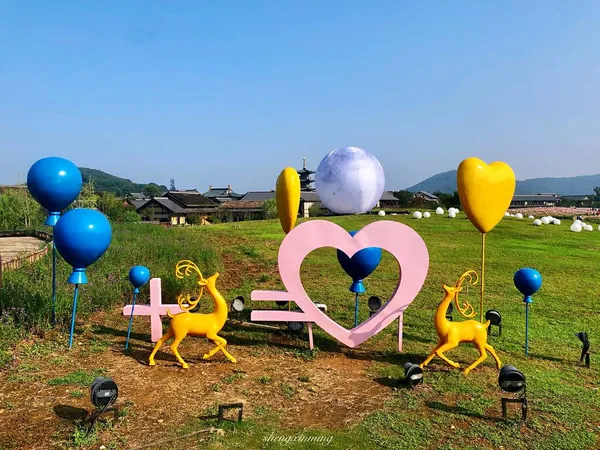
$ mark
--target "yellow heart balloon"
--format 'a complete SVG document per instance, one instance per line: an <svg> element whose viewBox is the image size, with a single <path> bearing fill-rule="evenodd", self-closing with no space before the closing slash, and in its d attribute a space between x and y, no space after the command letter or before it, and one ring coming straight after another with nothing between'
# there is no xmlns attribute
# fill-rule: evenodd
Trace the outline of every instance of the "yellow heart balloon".
<svg viewBox="0 0 600 450"><path fill-rule="evenodd" d="M503 162L494 162L489 165L477 158L470 157L461 162L458 168L457 175L458 194L465 213L474 226L482 233L486 233L493 229L500 221L509 207L513 197L516 186L515 174L510 166Z"/></svg>
<svg viewBox="0 0 600 450"><path fill-rule="evenodd" d="M276 192L277 212L283 231L287 234L295 225L299 210L300 202L300 180L298 172L294 169L289 167L283 170L277 179L276 186Z"/></svg>

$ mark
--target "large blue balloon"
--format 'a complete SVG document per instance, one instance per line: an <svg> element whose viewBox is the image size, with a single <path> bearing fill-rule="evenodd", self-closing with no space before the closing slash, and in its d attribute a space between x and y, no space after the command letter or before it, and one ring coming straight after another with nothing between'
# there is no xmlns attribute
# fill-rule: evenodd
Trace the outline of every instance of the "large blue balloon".
<svg viewBox="0 0 600 450"><path fill-rule="evenodd" d="M350 258L341 250L337 250L337 255L338 261L344 271L354 280L349 290L355 293L364 293L365 289L362 281L374 271L378 266L381 260L382 254L382 249L375 247L369 247L359 251ZM351 231L349 235L354 236L357 231Z"/></svg>
<svg viewBox="0 0 600 450"><path fill-rule="evenodd" d="M77 208L69 211L63 215L54 228L54 240L57 250L64 259L73 267L73 271L68 280L71 284L83 284L87 283L85 268L97 261L109 247L112 236L112 230L109 222L105 215L95 209Z"/></svg>
<svg viewBox="0 0 600 450"><path fill-rule="evenodd" d="M77 197L81 191L82 183L82 176L80 170L70 161L66 159L57 157L47 157L39 160L30 167L27 177L27 187L33 198L43 207L49 211L49 215L45 223L46 225L55 226L59 219L61 211L68 207Z"/></svg>
<svg viewBox="0 0 600 450"><path fill-rule="evenodd" d="M134 288L134 293L139 293L139 288L148 282L150 278L150 273L149 269L144 266L138 266L131 267L129 274L129 279Z"/></svg>
<svg viewBox="0 0 600 450"><path fill-rule="evenodd" d="M516 287L524 296L524 301L528 303L532 302L531 296L539 290L542 284L542 277L537 270L529 268L524 268L517 271L514 276L514 283Z"/></svg>

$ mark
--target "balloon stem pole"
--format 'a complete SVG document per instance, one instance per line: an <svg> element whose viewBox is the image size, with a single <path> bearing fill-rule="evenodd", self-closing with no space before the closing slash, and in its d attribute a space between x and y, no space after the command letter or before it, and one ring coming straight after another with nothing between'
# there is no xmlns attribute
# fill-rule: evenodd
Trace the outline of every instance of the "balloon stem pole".
<svg viewBox="0 0 600 450"><path fill-rule="evenodd" d="M78 284L76 284L75 287L73 301L72 317L71 324L70 332L69 345L69 349L71 349L73 340L75 322L76 316L76 312L78 293Z"/></svg>
<svg viewBox="0 0 600 450"><path fill-rule="evenodd" d="M130 332L131 332L133 318L134 312L135 303L136 303L137 294L138 293L134 292L132 306L129 323L127 336L125 348L127 350L128 348L130 336Z"/></svg>
<svg viewBox="0 0 600 450"><path fill-rule="evenodd" d="M480 309L480 320L482 324L484 319L483 302L484 297L485 275L485 239L486 233L482 233L482 248L481 271L481 286Z"/></svg>
<svg viewBox="0 0 600 450"><path fill-rule="evenodd" d="M359 300L359 293L356 293L355 296L355 315L354 326L355 328L358 324L358 318Z"/></svg>
<svg viewBox="0 0 600 450"><path fill-rule="evenodd" d="M54 327L56 323L56 249L55 242L53 239L52 246L52 293L51 316L51 325Z"/></svg>
<svg viewBox="0 0 600 450"><path fill-rule="evenodd" d="M525 355L528 356L528 321L529 303L526 303L526 332L525 351Z"/></svg>

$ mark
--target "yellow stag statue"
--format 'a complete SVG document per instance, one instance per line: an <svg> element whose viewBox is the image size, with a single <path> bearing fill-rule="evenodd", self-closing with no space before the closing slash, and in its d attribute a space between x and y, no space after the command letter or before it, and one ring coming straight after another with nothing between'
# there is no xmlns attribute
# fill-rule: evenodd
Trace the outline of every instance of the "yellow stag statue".
<svg viewBox="0 0 600 450"><path fill-rule="evenodd" d="M454 300L456 308L463 317L470 319L477 314L468 302L464 302L462 309L458 301L458 295L462 288L463 281L468 278L468 282L473 285L477 284L478 278L476 271L471 270L464 273L459 279L455 286L451 287L443 285L445 296L437 308L434 321L439 340L433 351L429 356L419 367L424 368L436 355L455 368L459 368L459 364L449 359L444 355L445 351L455 348L462 342L472 342L480 352L480 357L471 365L462 372L466 375L487 358L486 350L490 351L496 362L499 370L501 363L492 346L487 343L487 332L490 322L482 323L475 320L456 322L449 321L446 317L446 312L450 303Z"/></svg>
<svg viewBox="0 0 600 450"><path fill-rule="evenodd" d="M196 299L192 300L190 295L178 297L178 304L184 312L174 315L166 311L171 320L168 330L157 342L149 358L149 366L155 366L154 356L164 342L175 336L170 348L185 370L189 367L179 354L177 349L180 343L188 334L194 336L203 336L215 343L215 347L202 357L207 360L220 350L231 362L236 363L235 358L225 350L226 340L218 335L228 318L228 306L216 287L216 282L219 272L205 279L197 266L192 261L184 260L178 263L176 269L176 276L180 279L195 272L199 278L200 293ZM214 310L211 314L190 313L200 300L205 287L214 300Z"/></svg>

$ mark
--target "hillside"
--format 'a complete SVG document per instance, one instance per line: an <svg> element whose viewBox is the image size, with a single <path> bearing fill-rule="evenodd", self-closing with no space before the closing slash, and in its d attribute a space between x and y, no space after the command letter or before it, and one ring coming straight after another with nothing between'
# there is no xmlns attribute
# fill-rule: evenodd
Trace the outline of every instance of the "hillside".
<svg viewBox="0 0 600 450"><path fill-rule="evenodd" d="M595 187L600 186L600 174L595 175L591 175L571 177L553 178L539 178L517 181L516 194L556 193L562 195L592 194ZM419 191L452 193L457 189L456 182L456 170L452 170L446 172L440 173L410 187L406 189L413 192Z"/></svg>
<svg viewBox="0 0 600 450"><path fill-rule="evenodd" d="M121 178L104 172L100 170L80 167L80 169L84 184L92 180L94 184L96 192L112 192L119 196L123 196L133 192L142 192L146 186L155 186L162 192L167 191L167 187L163 185L158 185L154 183L142 184L144 183L135 183L128 179Z"/></svg>

